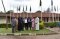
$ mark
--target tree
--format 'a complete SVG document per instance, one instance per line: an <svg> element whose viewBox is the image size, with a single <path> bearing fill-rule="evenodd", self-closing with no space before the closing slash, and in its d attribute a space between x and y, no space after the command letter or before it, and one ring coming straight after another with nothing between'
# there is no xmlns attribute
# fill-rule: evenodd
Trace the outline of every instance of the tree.
<svg viewBox="0 0 60 39"><path fill-rule="evenodd" d="M50 8L47 8L46 12L50 12Z"/></svg>
<svg viewBox="0 0 60 39"><path fill-rule="evenodd" d="M9 14L15 12L12 10L10 10L5 13Z"/></svg>
<svg viewBox="0 0 60 39"><path fill-rule="evenodd" d="M1 10L0 13L3 13Z"/></svg>

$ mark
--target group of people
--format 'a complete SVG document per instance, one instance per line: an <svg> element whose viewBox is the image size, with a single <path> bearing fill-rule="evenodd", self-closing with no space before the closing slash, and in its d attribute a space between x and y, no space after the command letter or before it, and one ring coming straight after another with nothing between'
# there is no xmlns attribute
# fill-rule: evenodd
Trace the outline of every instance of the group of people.
<svg viewBox="0 0 60 39"><path fill-rule="evenodd" d="M12 33L14 33L16 31L29 30L39 30L39 18L37 17L35 18L31 17L33 18L29 17L22 18L24 17L17 17L19 18L12 17L11 20L12 29Z"/></svg>

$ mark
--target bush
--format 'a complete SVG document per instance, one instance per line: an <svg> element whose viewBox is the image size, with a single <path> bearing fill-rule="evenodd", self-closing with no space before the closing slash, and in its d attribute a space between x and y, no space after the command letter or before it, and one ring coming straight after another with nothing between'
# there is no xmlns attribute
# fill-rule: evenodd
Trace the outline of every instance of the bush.
<svg viewBox="0 0 60 39"><path fill-rule="evenodd" d="M57 26L60 27L60 22L57 22Z"/></svg>
<svg viewBox="0 0 60 39"><path fill-rule="evenodd" d="M43 29L44 27L44 21L40 21L39 23L40 29Z"/></svg>
<svg viewBox="0 0 60 39"><path fill-rule="evenodd" d="M6 24L0 24L0 28L6 28ZM8 28L11 28L11 24L8 24Z"/></svg>
<svg viewBox="0 0 60 39"><path fill-rule="evenodd" d="M45 23L46 28L47 27L51 27L52 28L57 26L57 22L52 22L48 23Z"/></svg>

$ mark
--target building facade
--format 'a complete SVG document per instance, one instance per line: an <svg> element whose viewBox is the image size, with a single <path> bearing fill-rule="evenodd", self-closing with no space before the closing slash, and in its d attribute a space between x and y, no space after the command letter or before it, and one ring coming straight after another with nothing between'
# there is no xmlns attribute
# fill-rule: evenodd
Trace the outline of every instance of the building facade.
<svg viewBox="0 0 60 39"><path fill-rule="evenodd" d="M6 13L8 14L4 13L0 13L0 24L3 23L11 23L11 17L13 17L13 16L17 18L20 17L34 17L34 19L37 15L41 21L41 16L42 18L42 20L45 22L51 22L56 21L60 21L60 14L56 13L52 13L44 12L36 11L38 12L32 13L23 12L21 13ZM42 14L41 15L41 13L42 13Z"/></svg>

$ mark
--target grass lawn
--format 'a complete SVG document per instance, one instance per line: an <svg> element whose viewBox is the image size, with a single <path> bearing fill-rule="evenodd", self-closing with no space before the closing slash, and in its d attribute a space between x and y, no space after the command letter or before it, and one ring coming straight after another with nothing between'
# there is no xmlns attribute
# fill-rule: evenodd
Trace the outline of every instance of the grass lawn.
<svg viewBox="0 0 60 39"><path fill-rule="evenodd" d="M0 33L12 33L12 29L11 28L5 29L7 28L0 28Z"/></svg>
<svg viewBox="0 0 60 39"><path fill-rule="evenodd" d="M54 33L56 32L53 32L47 29L42 29L38 31L34 30L35 31L31 30L29 30L19 31L15 33L19 33L26 34L31 33L35 34L33 33L40 34L45 34ZM5 29L7 28L0 28L0 33L12 33L12 32L11 28Z"/></svg>
<svg viewBox="0 0 60 39"><path fill-rule="evenodd" d="M47 34L53 32L47 29L42 29L38 31L34 30L30 30L26 31L28 30L21 31L19 32L25 34L29 33L33 33L34 35L34 33L39 34ZM17 33L19 33L18 31Z"/></svg>

